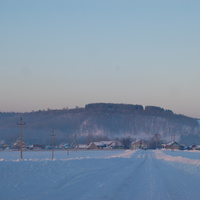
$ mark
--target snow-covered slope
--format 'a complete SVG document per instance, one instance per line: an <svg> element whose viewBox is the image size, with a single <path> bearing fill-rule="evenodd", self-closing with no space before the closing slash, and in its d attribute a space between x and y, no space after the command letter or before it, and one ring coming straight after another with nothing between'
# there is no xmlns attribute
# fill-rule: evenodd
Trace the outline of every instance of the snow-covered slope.
<svg viewBox="0 0 200 200"><path fill-rule="evenodd" d="M199 191L200 185L200 165L195 163L190 164L191 159L187 158L189 162L183 163L178 160L173 160L176 156L167 155L161 151L142 151L144 150L132 151L86 151L70 152L68 157L66 151L59 152L55 152L55 160L50 160L51 156L51 152L24 152L24 160L18 161L19 152L0 152L0 199L7 200L15 199L16 200L55 200L59 199L68 200L98 200L102 199L107 200L135 199L140 200L177 200L200 199L200 195Z"/></svg>

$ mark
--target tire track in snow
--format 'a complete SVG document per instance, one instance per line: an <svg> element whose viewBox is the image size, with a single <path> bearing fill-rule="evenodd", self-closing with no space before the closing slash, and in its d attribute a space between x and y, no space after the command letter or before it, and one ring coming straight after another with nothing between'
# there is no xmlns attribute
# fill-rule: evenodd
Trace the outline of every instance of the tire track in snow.
<svg viewBox="0 0 200 200"><path fill-rule="evenodd" d="M71 172L64 174L61 179L57 180L56 184L54 184L52 188L48 188L40 193L28 198L29 199L36 199L41 196L45 197L45 199L54 199L52 194L56 194L57 198L59 197L59 194L63 194L63 191L65 191L67 200L68 199L74 198L79 200L84 199L94 199L95 193L100 190L104 192L101 194L107 193L110 185L113 181L113 179L118 180L119 173L121 170L126 168L128 159L126 158L133 155L136 151L129 150L121 154L110 156L103 158L78 159L74 160L68 160ZM106 180L111 180L111 183L108 181ZM61 165L61 171L63 170ZM75 187L78 190L74 190ZM90 188L94 188L91 191Z"/></svg>
<svg viewBox="0 0 200 200"><path fill-rule="evenodd" d="M106 195L102 198L110 200L115 199L121 199L125 198L126 199L130 199L134 196L137 200L137 194L136 190L138 191L137 189L135 190L133 185L135 184L132 184L136 182L138 183L140 179L139 178L141 174L141 168L146 165L146 158L147 156L145 152L143 151L137 151L137 153L133 156L135 156L134 159L129 160L129 161L127 164L126 170L127 170L126 176L123 176L121 180L119 182L114 192L113 192L108 195ZM137 162L134 162L136 158Z"/></svg>

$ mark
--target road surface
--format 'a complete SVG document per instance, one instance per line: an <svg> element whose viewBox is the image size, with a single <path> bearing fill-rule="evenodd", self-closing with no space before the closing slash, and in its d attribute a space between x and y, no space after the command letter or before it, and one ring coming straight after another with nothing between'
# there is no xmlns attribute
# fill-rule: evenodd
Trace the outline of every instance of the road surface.
<svg viewBox="0 0 200 200"><path fill-rule="evenodd" d="M9 200L13 199L18 200L58 200L56 199L71 200L128 200L181 200L200 199L200 170L199 165L184 163L162 159L159 159L157 155L159 151L142 150L136 151L129 151L130 157L123 156L115 157L110 156L102 158L80 158L69 160L57 160L53 161L49 160L35 161L0 161L0 199ZM162 151L162 154L165 158L165 154Z"/></svg>

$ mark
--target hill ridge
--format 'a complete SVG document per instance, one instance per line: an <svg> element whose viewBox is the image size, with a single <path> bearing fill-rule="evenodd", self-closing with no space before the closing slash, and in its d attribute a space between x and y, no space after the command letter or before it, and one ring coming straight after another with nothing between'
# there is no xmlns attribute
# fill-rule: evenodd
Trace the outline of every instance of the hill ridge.
<svg viewBox="0 0 200 200"><path fill-rule="evenodd" d="M170 138L172 134L176 136L177 139L183 137L186 141L188 136L194 135L199 137L200 133L200 126L197 119L182 115L174 114L173 111L164 109L156 106L145 106L129 104L101 103L91 103L82 108L77 107L73 109L67 109L69 108L53 110L49 109L22 113L16 113L12 112L8 113L0 113L0 139L15 140L18 136L19 128L16 124L19 120L22 117L26 124L23 128L25 133L23 138L32 143L50 143L50 138L49 136L53 129L57 134L57 139L59 142L66 141L68 136L76 134L79 139L79 142L85 142L89 137L94 139L103 138L120 138L124 137L139 138L144 138L151 137L155 134L158 133L166 140Z"/></svg>

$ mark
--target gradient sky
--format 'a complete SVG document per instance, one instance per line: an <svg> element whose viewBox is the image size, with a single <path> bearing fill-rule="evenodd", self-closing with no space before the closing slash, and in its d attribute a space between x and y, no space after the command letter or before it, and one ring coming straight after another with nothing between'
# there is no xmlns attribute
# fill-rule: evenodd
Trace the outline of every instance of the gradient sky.
<svg viewBox="0 0 200 200"><path fill-rule="evenodd" d="M101 102L139 104L144 106L151 105L158 106L172 110L176 113L200 118L200 34L200 0L194 0L100 0L0 0L0 111L5 112L13 111L22 112L43 109L61 109L65 107L73 108L77 106L82 107L89 103Z"/></svg>

